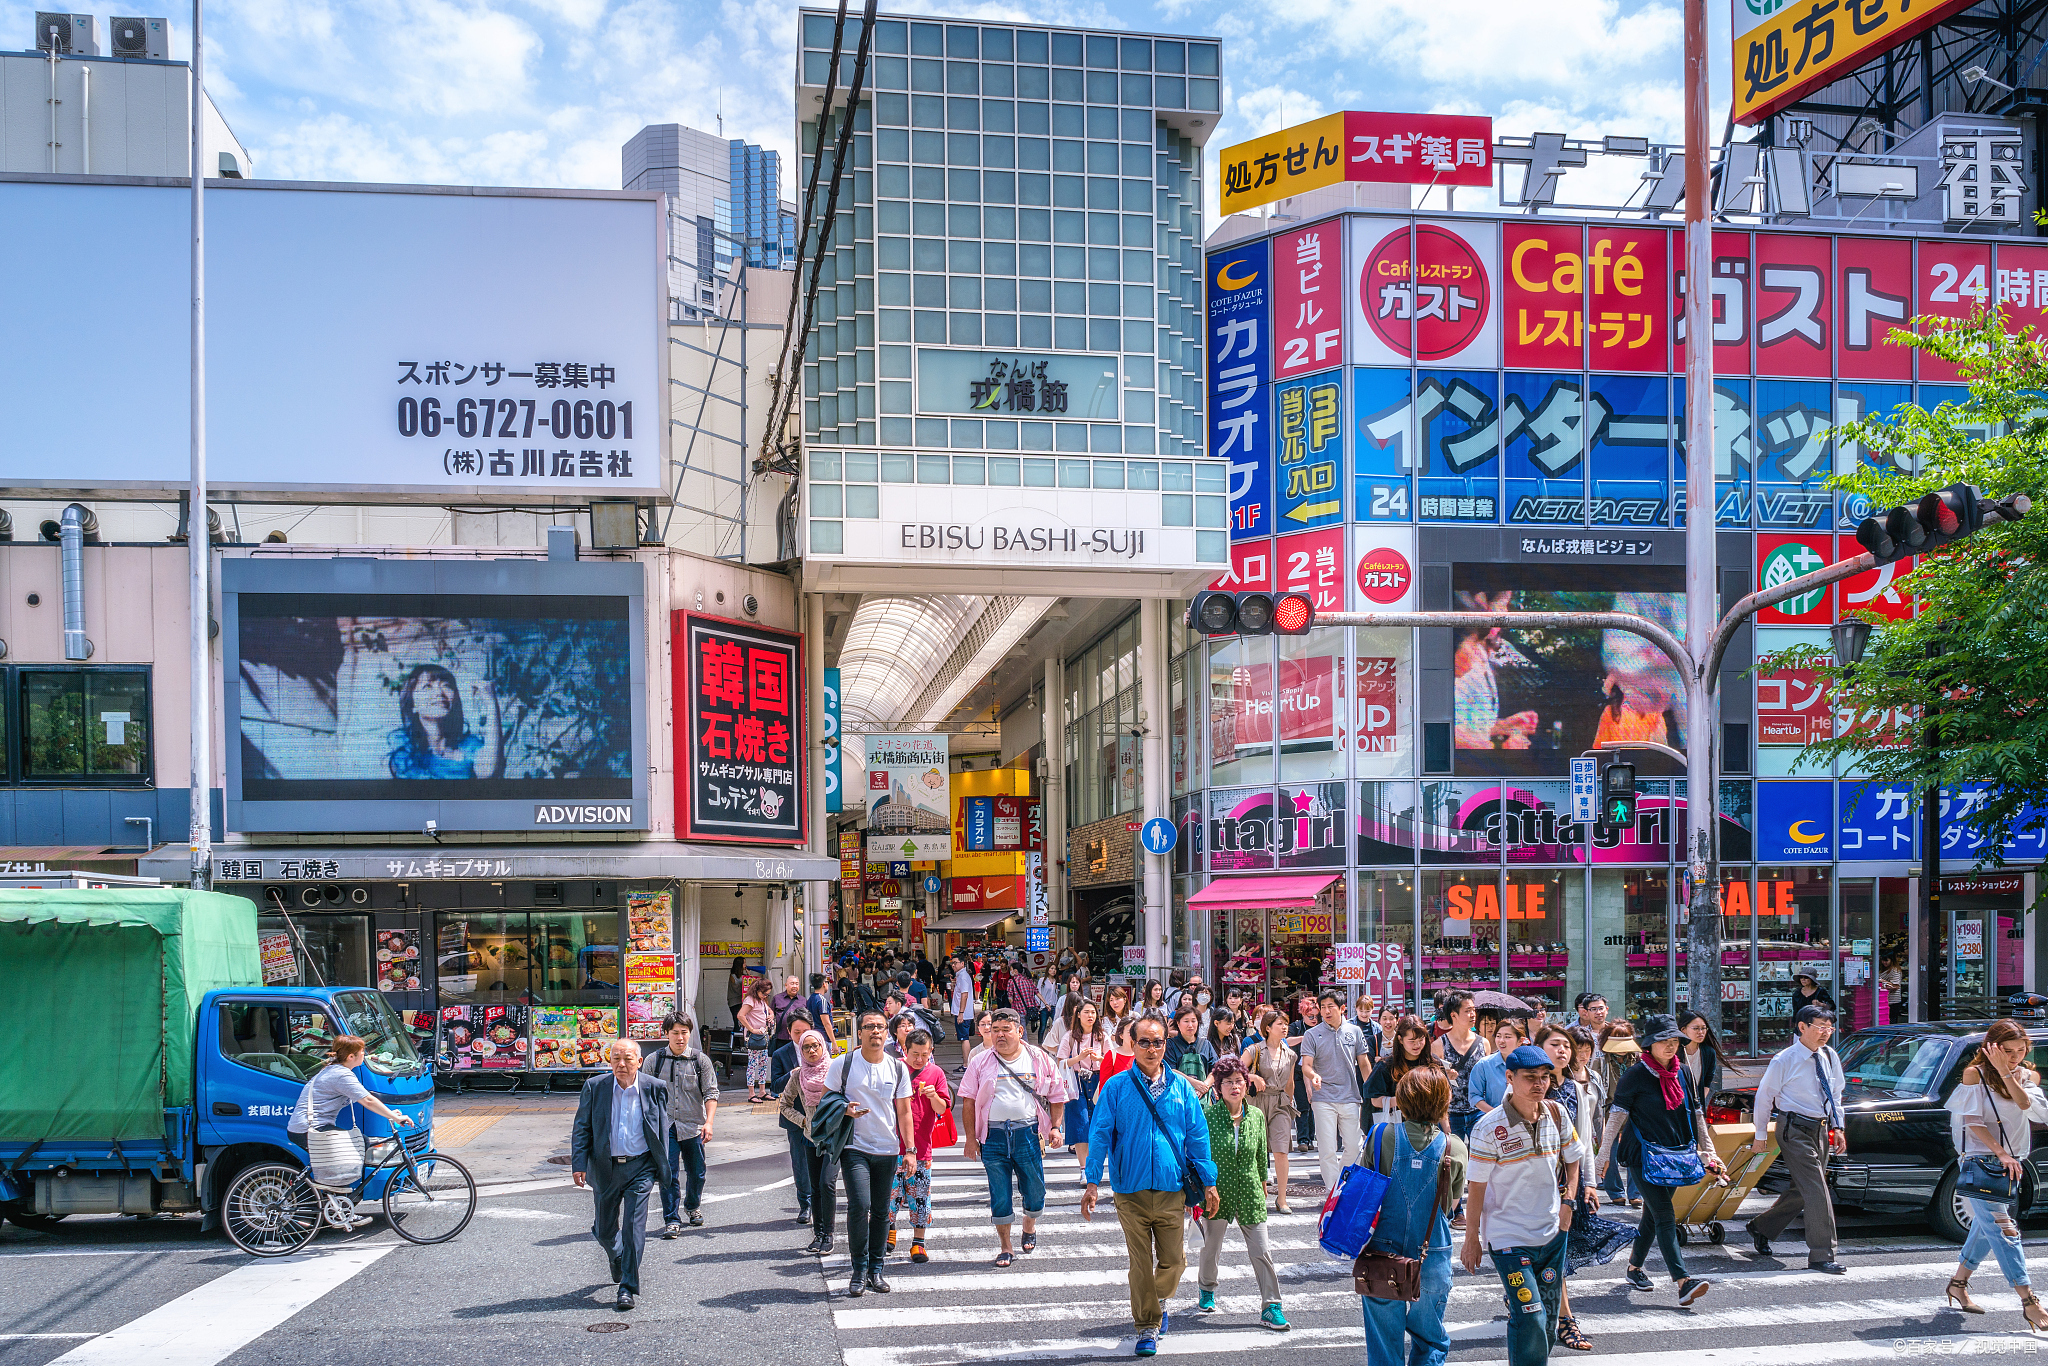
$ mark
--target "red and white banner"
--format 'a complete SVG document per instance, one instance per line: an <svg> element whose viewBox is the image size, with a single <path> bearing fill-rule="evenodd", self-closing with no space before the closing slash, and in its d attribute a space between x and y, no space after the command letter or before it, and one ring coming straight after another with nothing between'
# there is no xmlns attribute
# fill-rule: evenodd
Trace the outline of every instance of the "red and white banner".
<svg viewBox="0 0 2048 1366"><path fill-rule="evenodd" d="M1823 237L1769 234L1756 238L1755 265L1757 312L1756 374L1830 379L1833 364L1832 327L1834 311L1831 286L1834 274L1830 239Z"/></svg>
<svg viewBox="0 0 2048 1366"><path fill-rule="evenodd" d="M1760 676L1755 684L1760 746L1802 746L1833 738L1834 714L1828 689L1812 670L1790 669Z"/></svg>
<svg viewBox="0 0 2048 1366"><path fill-rule="evenodd" d="M1344 360L1343 335L1344 300L1341 223L1333 220L1279 235L1274 241L1274 379L1285 379L1339 366Z"/></svg>
<svg viewBox="0 0 2048 1366"><path fill-rule="evenodd" d="M1486 221L1420 222L1411 230L1406 220L1362 218L1353 220L1347 323L1353 362L1370 365L1457 365L1490 368L1500 363L1498 225ZM1419 268L1411 270L1411 256L1419 259Z"/></svg>
<svg viewBox="0 0 2048 1366"><path fill-rule="evenodd" d="M1312 594L1316 612L1341 611L1344 598L1344 526L1339 525L1280 537L1277 542L1277 557L1279 568L1278 592Z"/></svg>
<svg viewBox="0 0 2048 1366"><path fill-rule="evenodd" d="M1416 600L1415 535L1413 527L1358 524L1352 528L1354 557L1352 575L1353 611L1413 611Z"/></svg>

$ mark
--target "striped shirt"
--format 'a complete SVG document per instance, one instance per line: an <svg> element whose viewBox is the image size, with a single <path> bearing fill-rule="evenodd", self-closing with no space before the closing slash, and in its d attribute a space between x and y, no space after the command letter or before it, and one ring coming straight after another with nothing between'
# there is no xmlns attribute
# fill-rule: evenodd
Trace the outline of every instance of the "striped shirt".
<svg viewBox="0 0 2048 1366"><path fill-rule="evenodd" d="M1560 1128L1561 1107L1547 1099L1534 1126L1522 1121L1507 1105L1488 1111L1475 1125L1468 1140L1469 1154L1468 1183L1485 1185L1482 1236L1488 1249L1543 1246L1559 1233L1559 1174L1564 1166L1587 1159L1585 1149L1568 1121Z"/></svg>

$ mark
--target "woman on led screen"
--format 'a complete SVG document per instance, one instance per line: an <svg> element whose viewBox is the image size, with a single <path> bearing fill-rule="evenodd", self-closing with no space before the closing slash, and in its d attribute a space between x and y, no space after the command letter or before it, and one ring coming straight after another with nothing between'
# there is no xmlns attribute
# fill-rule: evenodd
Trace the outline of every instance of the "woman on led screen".
<svg viewBox="0 0 2048 1366"><path fill-rule="evenodd" d="M1526 710L1507 716L1500 715L1499 687L1494 672L1495 653L1504 646L1498 627L1458 631L1454 656L1455 744L1459 750L1528 749L1539 718L1534 710ZM1461 610L1506 611L1513 607L1512 589L1490 595L1484 592L1458 593Z"/></svg>
<svg viewBox="0 0 2048 1366"><path fill-rule="evenodd" d="M473 684L469 690L484 732L471 731L455 674L440 665L415 665L399 689L400 726L390 733L389 771L395 779L464 779L497 777L502 755L500 716L494 689L487 683Z"/></svg>
<svg viewBox="0 0 2048 1366"><path fill-rule="evenodd" d="M1647 741L1683 747L1686 708L1675 670L1660 648L1645 638L1626 632L1606 629L1602 636L1602 656L1608 705L1601 710L1594 744L1609 741ZM1683 596L1665 593L1616 593L1614 610L1648 618L1683 636Z"/></svg>

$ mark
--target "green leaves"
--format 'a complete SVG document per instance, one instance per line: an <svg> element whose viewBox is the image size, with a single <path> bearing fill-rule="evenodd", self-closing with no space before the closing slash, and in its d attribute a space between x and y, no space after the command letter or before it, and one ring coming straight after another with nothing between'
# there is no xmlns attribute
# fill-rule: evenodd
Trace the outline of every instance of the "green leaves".
<svg viewBox="0 0 2048 1366"><path fill-rule="evenodd" d="M1923 556L1896 583L1920 602L1915 618L1892 623L1859 611L1877 627L1863 661L1843 670L1824 651L1803 646L1762 657L1758 673L1808 667L1829 681L1838 713L1837 738L1808 746L1800 764L1823 772L1836 760L1859 778L1912 785L1982 783L1991 789L1970 823L1986 840L1984 862L1997 863L1999 848L2011 834L2043 828L2048 813L2048 516L2037 509L2017 523L1996 522L1930 556ZM2009 334L1999 313L1981 308L1966 321L1919 320L1928 330L1903 342L1956 365L1969 381L1970 400L1927 410L1911 405L1837 429L1837 449L1861 445L1863 459L1830 482L1833 489L1864 495L1879 514L1951 483L1970 482L1989 500L2048 491L2048 359L2031 330Z"/></svg>

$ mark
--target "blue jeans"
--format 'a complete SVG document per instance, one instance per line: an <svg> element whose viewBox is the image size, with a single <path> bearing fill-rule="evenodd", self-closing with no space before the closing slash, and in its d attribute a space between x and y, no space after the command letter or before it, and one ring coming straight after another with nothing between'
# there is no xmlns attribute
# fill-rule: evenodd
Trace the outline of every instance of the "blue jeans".
<svg viewBox="0 0 2048 1366"><path fill-rule="evenodd" d="M1007 1226L1013 1219L1012 1176L1023 1204L1025 1216L1034 1220L1044 1211L1045 1187L1040 1139L1035 1124L1024 1127L1006 1128L992 1123L980 1148L981 1160L988 1177L992 1223Z"/></svg>
<svg viewBox="0 0 2048 1366"><path fill-rule="evenodd" d="M1491 1250L1490 1254L1508 1297L1508 1360L1511 1366L1538 1366L1547 1361L1556 1336L1562 1289L1567 1269L1568 1234L1562 1230L1543 1246Z"/></svg>
<svg viewBox="0 0 2048 1366"><path fill-rule="evenodd" d="M680 1223L678 1208L678 1187L682 1187L681 1209L694 1214L699 1208L707 1169L702 1137L680 1138L671 1130L668 1137L669 1153L669 1177L660 1184L664 1223Z"/></svg>
<svg viewBox="0 0 2048 1366"><path fill-rule="evenodd" d="M1998 1222L2001 1217L2013 1223L2011 1207L1965 1197L1964 1203L1970 1214L1970 1231L1961 1251L1959 1263L1973 1272L1979 1267L1987 1250L1994 1255L2009 1284L2016 1288L2030 1285L2027 1264L2015 1221L2013 1234L2009 1236L2001 1231Z"/></svg>
<svg viewBox="0 0 2048 1366"><path fill-rule="evenodd" d="M1448 1246L1429 1249L1422 1259L1419 1299L1411 1303L1361 1296L1368 1366L1403 1366L1403 1336L1408 1337L1407 1366L1444 1366L1450 1344L1444 1316L1452 1280L1451 1252Z"/></svg>

